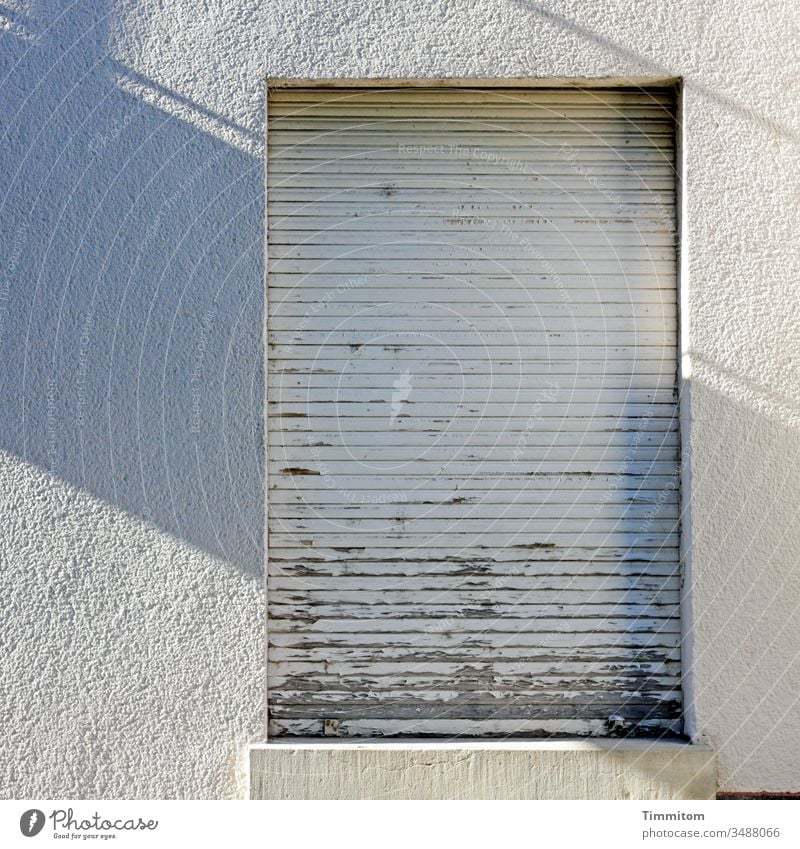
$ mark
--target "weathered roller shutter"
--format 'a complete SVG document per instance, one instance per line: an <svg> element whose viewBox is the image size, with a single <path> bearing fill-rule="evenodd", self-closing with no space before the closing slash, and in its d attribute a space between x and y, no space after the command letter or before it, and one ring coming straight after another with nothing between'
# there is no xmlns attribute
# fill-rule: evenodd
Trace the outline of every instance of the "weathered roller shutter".
<svg viewBox="0 0 800 849"><path fill-rule="evenodd" d="M679 441L676 396L676 291L673 96L668 90L405 89L277 89L270 93L268 133L268 484L269 706L272 734L423 735L660 733L680 730L678 502Z"/></svg>

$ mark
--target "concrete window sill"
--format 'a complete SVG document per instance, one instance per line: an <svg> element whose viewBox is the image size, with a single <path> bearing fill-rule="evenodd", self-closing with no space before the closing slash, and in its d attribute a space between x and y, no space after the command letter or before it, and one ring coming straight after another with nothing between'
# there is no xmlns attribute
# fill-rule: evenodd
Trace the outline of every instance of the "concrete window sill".
<svg viewBox="0 0 800 849"><path fill-rule="evenodd" d="M634 799L649 800L714 799L717 787L714 754L708 746L674 741L632 739L468 741L404 740L394 739L334 740L298 738L249 747L250 799Z"/></svg>

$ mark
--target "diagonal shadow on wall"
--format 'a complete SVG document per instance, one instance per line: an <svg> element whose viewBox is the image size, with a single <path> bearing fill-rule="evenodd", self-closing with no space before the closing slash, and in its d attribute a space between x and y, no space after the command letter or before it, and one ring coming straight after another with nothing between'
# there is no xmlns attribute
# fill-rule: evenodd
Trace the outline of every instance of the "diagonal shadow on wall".
<svg viewBox="0 0 800 849"><path fill-rule="evenodd" d="M262 267L263 167L260 160L155 107L121 87L120 77L175 104L174 114L188 109L239 133L245 129L117 64L105 51L110 12L100 3L89 9L74 7L33 24L16 14L16 25L35 35L35 40L7 35L0 102L6 135L3 234L7 246L3 285L7 293L2 321L2 415L0 448L254 575L261 574L262 478Z"/></svg>

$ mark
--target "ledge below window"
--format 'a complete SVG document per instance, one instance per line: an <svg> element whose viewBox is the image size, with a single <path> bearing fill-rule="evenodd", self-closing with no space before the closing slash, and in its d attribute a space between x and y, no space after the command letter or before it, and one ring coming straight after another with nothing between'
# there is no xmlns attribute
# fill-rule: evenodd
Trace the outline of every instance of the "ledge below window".
<svg viewBox="0 0 800 849"><path fill-rule="evenodd" d="M717 787L714 753L708 746L675 741L632 739L473 741L400 740L396 739L331 740L298 738L249 747L250 799L550 799L620 799L665 800L714 799Z"/></svg>

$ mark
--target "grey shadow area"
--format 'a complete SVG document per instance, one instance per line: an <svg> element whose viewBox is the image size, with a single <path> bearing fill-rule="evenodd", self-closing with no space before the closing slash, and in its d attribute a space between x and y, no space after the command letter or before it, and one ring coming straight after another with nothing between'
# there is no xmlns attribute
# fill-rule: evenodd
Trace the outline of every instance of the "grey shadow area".
<svg viewBox="0 0 800 849"><path fill-rule="evenodd" d="M0 47L0 156L2 160L0 302L0 594L4 623L0 639L0 722L3 732L0 796L16 798L242 798L246 782L240 752L263 728L263 343L263 162L255 149L228 143L233 122L130 73L107 53L116 12L111 4L92 3L56 9L35 4L16 16ZM218 133L197 128L216 121Z"/></svg>
<svg viewBox="0 0 800 849"><path fill-rule="evenodd" d="M218 557L253 576L261 573L262 477L263 164L258 157L242 151L145 102L118 85L126 70L105 53L109 12L99 3L87 10L75 8L37 23L17 21L30 38L6 34L0 103L4 134L3 287L5 296L0 339L2 406L0 449L51 474ZM132 72L128 77L161 97L171 92ZM234 123L198 105L197 112L229 126ZM177 106L191 110L189 98L173 95Z"/></svg>

